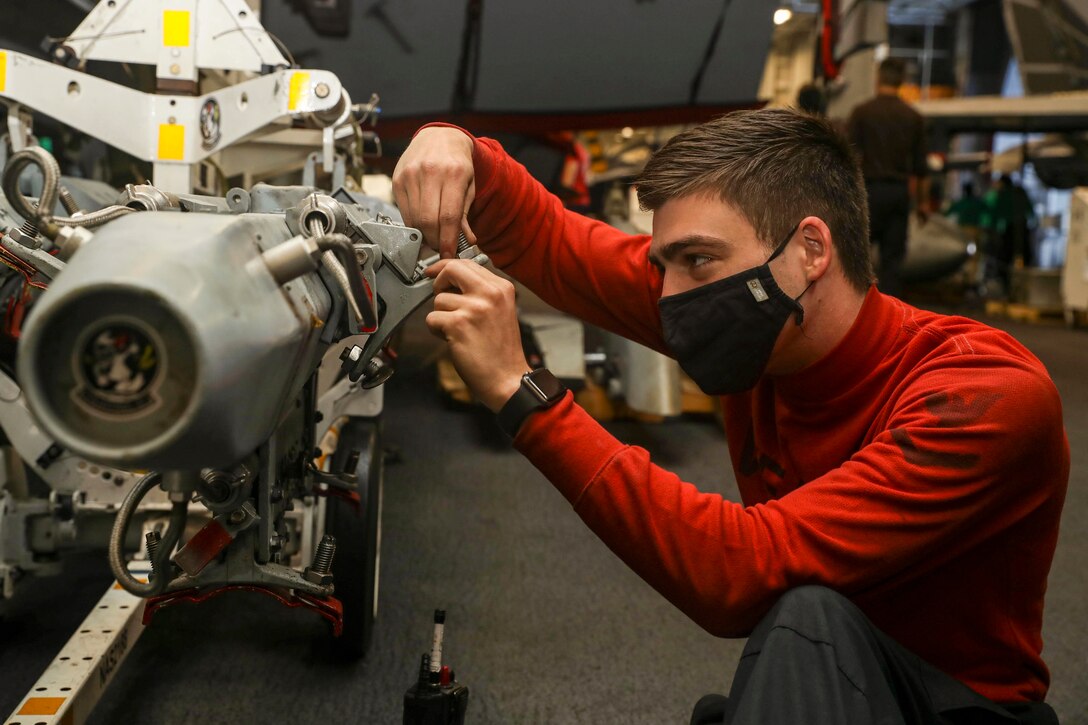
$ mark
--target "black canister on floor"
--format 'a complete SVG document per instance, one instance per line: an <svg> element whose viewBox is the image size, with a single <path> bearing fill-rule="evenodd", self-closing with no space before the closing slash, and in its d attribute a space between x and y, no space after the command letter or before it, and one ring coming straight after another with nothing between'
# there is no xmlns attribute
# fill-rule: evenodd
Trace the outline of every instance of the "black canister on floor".
<svg viewBox="0 0 1088 725"><path fill-rule="evenodd" d="M405 692L403 721L404 725L464 725L469 693L468 687L457 682L450 667L441 665L442 640L444 635L445 611L436 610L434 636L432 643L432 654L423 654L417 681Z"/></svg>

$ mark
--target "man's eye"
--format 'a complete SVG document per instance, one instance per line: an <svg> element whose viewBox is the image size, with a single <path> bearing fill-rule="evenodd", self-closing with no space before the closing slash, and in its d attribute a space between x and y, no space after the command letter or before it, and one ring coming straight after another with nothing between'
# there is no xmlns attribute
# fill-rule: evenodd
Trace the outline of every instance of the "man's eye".
<svg viewBox="0 0 1088 725"><path fill-rule="evenodd" d="M688 256L688 263L691 268L699 267L711 261L711 257L706 255L694 254Z"/></svg>

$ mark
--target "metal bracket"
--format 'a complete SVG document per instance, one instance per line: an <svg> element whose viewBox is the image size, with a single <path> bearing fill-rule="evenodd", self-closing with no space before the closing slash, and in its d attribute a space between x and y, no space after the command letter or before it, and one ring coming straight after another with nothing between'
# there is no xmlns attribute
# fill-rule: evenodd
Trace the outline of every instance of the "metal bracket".
<svg viewBox="0 0 1088 725"><path fill-rule="evenodd" d="M263 586L238 584L231 584L203 590L194 588L172 592L148 599L143 614L143 625L149 624L156 611L181 603L201 603L229 591L250 591L270 596L285 606L292 608L302 607L315 612L331 623L334 636L341 636L343 626L343 605L337 598L330 596L323 598L316 597L304 592L292 592L286 593Z"/></svg>
<svg viewBox="0 0 1088 725"><path fill-rule="evenodd" d="M166 192L188 193L191 166L264 127L278 118L330 110L340 102L342 87L334 73L318 70L281 70L198 96L143 93L115 83L13 51L0 50L0 96L52 117L62 119L68 125L136 157L157 164L155 185ZM126 118L126 124L116 124L116 117ZM170 174L167 184L158 176Z"/></svg>

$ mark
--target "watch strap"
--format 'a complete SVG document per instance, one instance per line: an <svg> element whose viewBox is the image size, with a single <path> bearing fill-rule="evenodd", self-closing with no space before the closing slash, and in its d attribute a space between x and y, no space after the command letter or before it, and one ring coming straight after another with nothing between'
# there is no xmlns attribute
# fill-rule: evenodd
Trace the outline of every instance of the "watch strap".
<svg viewBox="0 0 1088 725"><path fill-rule="evenodd" d="M545 367L523 374L520 386L497 413L499 427L513 439L525 421L533 412L550 407L560 400L566 391L566 387Z"/></svg>

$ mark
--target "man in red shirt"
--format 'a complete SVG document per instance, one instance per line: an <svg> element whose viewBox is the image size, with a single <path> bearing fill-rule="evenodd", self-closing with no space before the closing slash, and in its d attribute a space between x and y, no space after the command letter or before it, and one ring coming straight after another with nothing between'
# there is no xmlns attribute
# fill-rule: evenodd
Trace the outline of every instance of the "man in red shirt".
<svg viewBox="0 0 1088 725"><path fill-rule="evenodd" d="M446 340L461 377L514 438L514 445L563 493L590 528L647 582L712 634L749 638L728 697L710 696L698 704L692 723L860 722L1057 722L1044 700L1050 676L1040 656L1043 599L1068 478L1069 456L1058 395L1042 364L1012 337L977 322L925 312L879 292L872 284L864 183L850 146L823 119L783 109L734 113L676 136L650 160L639 180L639 201L654 212L653 237L626 235L607 225L569 212L494 143L450 126L422 128L398 164L393 187L405 219L452 258L460 232L479 244L501 268L559 309L676 357L685 371L708 393L722 396L726 435L743 505L704 493L651 463L647 451L617 442L545 374L526 375L512 284L470 262L448 258L432 268L437 292L427 325Z"/></svg>

